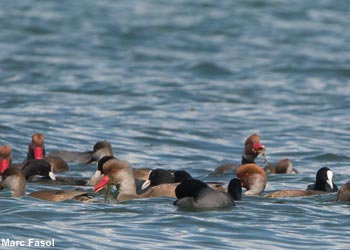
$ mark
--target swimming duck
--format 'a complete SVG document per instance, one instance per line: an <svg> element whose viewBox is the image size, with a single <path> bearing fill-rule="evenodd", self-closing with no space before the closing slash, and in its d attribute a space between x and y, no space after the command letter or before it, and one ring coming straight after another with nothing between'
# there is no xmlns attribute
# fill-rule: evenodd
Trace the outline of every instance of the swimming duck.
<svg viewBox="0 0 350 250"><path fill-rule="evenodd" d="M269 174L298 174L299 172L293 166L293 162L292 164L291 160L286 158L287 159L282 159L277 162L276 164L272 164L268 163L264 168L265 172Z"/></svg>
<svg viewBox="0 0 350 250"><path fill-rule="evenodd" d="M30 144L28 146L28 150L27 157L24 162L23 164L25 165L27 161L34 160L45 160L51 165L54 172L55 173L61 172L68 171L69 168L67 163L61 158L56 156L46 156L44 141L44 135L39 133L36 133L32 135L32 140ZM30 164L35 164L35 161L32 163Z"/></svg>
<svg viewBox="0 0 350 250"><path fill-rule="evenodd" d="M11 191L11 196L17 198L21 197L25 195L26 185L26 180L24 175L22 171L18 168L10 167L5 170L2 176L2 180L0 183L0 189L6 188ZM36 191L28 195L30 196L39 199L54 202L62 201L67 200L77 200L86 202L90 202L92 200L87 195L87 191L71 190L39 190L41 191Z"/></svg>
<svg viewBox="0 0 350 250"><path fill-rule="evenodd" d="M118 190L118 194L116 198L117 202L140 198L146 198L164 196L171 197L175 197L175 189L178 184L176 183L170 183L158 185L151 188L142 194L136 194L136 185L132 167L127 161L112 158L110 159L106 159L101 166L103 176L97 184L93 188L94 192L98 192L105 188L108 184L115 185ZM99 163L103 160L105 160L102 158Z"/></svg>
<svg viewBox="0 0 350 250"><path fill-rule="evenodd" d="M252 134L245 140L244 147L242 155L242 159L241 164L255 163L256 158L261 154L265 153L265 147L264 145L260 143L260 136L257 134ZM236 164L231 163L227 163L216 168L214 171L215 174L220 174L228 171L232 169L236 170L237 168Z"/></svg>
<svg viewBox="0 0 350 250"><path fill-rule="evenodd" d="M266 186L267 180L267 176L265 172L261 167L256 164L250 163L251 164L246 164L242 165L237 169L236 173L237 177L241 180L242 187L246 188L247 191L243 194L247 196L252 196L259 195L263 192Z"/></svg>
<svg viewBox="0 0 350 250"><path fill-rule="evenodd" d="M350 181L342 185L337 194L336 199L338 201L350 201Z"/></svg>
<svg viewBox="0 0 350 250"><path fill-rule="evenodd" d="M255 133L249 136L245 141L241 164L255 163L256 158L260 155L263 155L266 165L264 169L267 173L280 174L295 174L299 172L293 167L292 162L288 159L283 159L279 161L275 164L268 163L266 159L265 152L266 148L262 143L261 145L260 139L261 139L259 135ZM214 174L219 174L223 173L232 169L234 170L238 169L236 165L232 163L228 163L218 167L214 170Z"/></svg>
<svg viewBox="0 0 350 250"><path fill-rule="evenodd" d="M2 180L0 183L0 190L4 188L8 188L11 192L12 197L21 197L26 194L25 193L25 187L26 183L25 178L23 174L19 169L10 167L5 170L2 175Z"/></svg>
<svg viewBox="0 0 350 250"><path fill-rule="evenodd" d="M59 202L67 200L74 200L82 202L89 203L93 202L92 198L88 196L88 192L80 190L40 190L30 193L28 196L42 200L44 200L52 202Z"/></svg>
<svg viewBox="0 0 350 250"><path fill-rule="evenodd" d="M87 151L83 152L79 151L70 151L64 150L54 151L49 153L48 156L59 157L63 159L64 161L69 162L88 164L91 163L96 162L100 159L105 156L113 156L113 150L111 144L107 141L103 140L105 141L100 141L94 144L93 149L92 151Z"/></svg>
<svg viewBox="0 0 350 250"><path fill-rule="evenodd" d="M111 144L107 141L99 141L94 145L93 150L91 153L90 159L84 163L87 164L93 162L97 162L102 158L106 156L113 157L114 157L113 150Z"/></svg>
<svg viewBox="0 0 350 250"><path fill-rule="evenodd" d="M229 208L235 206L234 200L241 200L241 195L242 191L241 186L241 181L236 178L230 181L228 188L228 193L223 192L210 188L206 183L199 180L193 179L186 180L181 183L177 187L175 191L177 199L173 204L181 208L200 209L212 209Z"/></svg>
<svg viewBox="0 0 350 250"><path fill-rule="evenodd" d="M325 167L321 168L317 171L315 183L313 184L308 185L306 190L286 190L276 191L268 194L264 197L271 198L294 197L305 196L324 194L325 194L338 191L338 187L334 184L333 179L333 173L329 168Z"/></svg>
<svg viewBox="0 0 350 250"><path fill-rule="evenodd" d="M56 178L53 172L52 167L47 161L42 159L40 160L29 160L24 163L26 164L13 164L12 161L12 147L7 145L3 145L5 146L0 146L0 174L2 174L6 169L11 168L16 168L21 170L27 180L32 179L34 176L39 175L45 177L52 180L56 180Z"/></svg>

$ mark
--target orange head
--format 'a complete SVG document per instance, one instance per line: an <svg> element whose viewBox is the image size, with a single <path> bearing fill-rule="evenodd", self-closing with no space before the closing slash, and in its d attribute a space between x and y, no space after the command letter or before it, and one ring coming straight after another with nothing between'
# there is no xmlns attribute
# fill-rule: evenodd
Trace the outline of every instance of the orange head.
<svg viewBox="0 0 350 250"><path fill-rule="evenodd" d="M12 158L11 157L12 150L11 146L7 145L2 145L4 146L0 146L0 174L4 174L2 173L10 166Z"/></svg>

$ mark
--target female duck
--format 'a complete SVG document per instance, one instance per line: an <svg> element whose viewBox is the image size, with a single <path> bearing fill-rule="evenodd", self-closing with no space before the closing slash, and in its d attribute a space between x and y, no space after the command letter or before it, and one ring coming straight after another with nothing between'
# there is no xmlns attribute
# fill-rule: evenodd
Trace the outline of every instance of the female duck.
<svg viewBox="0 0 350 250"><path fill-rule="evenodd" d="M8 188L11 192L11 196L17 198L21 197L25 195L26 186L26 182L25 177L21 170L17 168L11 167L5 170L2 176L2 180L0 183L0 189ZM36 191L28 195L30 196L39 199L54 202L62 201L67 200L77 200L86 202L90 202L92 200L87 196L87 192L83 191L75 190L39 190L41 191Z"/></svg>
<svg viewBox="0 0 350 250"><path fill-rule="evenodd" d="M136 193L136 184L132 167L128 162L121 160L113 158L106 159L102 158L101 160L101 164L99 163L103 176L97 184L93 188L94 192L98 192L103 189L109 184L116 185L118 190L118 194L116 198L117 202L140 198L146 198L162 196L175 197L175 190L177 183L162 184L153 187L144 193L140 195Z"/></svg>

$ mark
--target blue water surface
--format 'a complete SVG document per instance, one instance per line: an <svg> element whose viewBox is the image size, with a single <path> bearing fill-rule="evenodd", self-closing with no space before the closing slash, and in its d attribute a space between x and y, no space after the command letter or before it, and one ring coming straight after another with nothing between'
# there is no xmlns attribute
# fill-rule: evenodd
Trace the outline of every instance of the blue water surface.
<svg viewBox="0 0 350 250"><path fill-rule="evenodd" d="M339 186L350 179L350 80L350 33L349 2L345 0L289 1L285 0L191 1L180 0L122 1L107 0L95 1L50 1L34 0L22 1L2 0L0 4L0 145L12 145L14 162L22 162L33 133L40 132L46 136L46 151L63 150L87 151L99 140L108 140L119 158L129 161L135 168L144 167L186 170L198 179L228 182L235 174L231 172L218 176L212 175L213 170L221 164L229 162L240 163L244 139L252 133L259 133L266 146L268 161L275 162L284 157L291 158L300 175L269 175L266 192L283 189L303 189L314 180L316 171L325 165L334 171L334 182ZM46 249L303 249L349 249L350 220L348 203L334 202L335 194L321 196L279 199L269 199L261 197L244 197L232 210L218 211L181 211L172 205L174 199L165 197L134 200L120 204L100 202L91 204L69 201L54 203L37 200L28 196L18 199L11 198L9 192L5 190L0 193L1 225L1 239L22 240L55 240L55 245ZM74 163L65 175L88 179L95 170L95 166ZM27 192L51 187L29 183ZM46 247L11 247L0 245L0 249L45 249ZM263 165L263 159L258 158L258 164Z"/></svg>

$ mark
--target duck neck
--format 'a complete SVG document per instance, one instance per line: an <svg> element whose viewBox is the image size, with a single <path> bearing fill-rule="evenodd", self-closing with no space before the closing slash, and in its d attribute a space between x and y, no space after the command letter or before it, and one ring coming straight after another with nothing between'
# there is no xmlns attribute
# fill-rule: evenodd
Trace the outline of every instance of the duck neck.
<svg viewBox="0 0 350 250"><path fill-rule="evenodd" d="M265 180L262 176L258 174L255 174L251 176L248 186L250 187L244 194L244 195L249 196L259 195L264 191L266 184L266 178Z"/></svg>
<svg viewBox="0 0 350 250"><path fill-rule="evenodd" d="M3 185L8 188L11 192L12 197L19 197L24 196L25 192L25 181L24 177L16 176L10 176L4 181Z"/></svg>
<svg viewBox="0 0 350 250"><path fill-rule="evenodd" d="M255 163L255 158L256 160L257 155L253 154L249 154L243 153L242 156L242 160L241 164L243 165L244 164Z"/></svg>
<svg viewBox="0 0 350 250"><path fill-rule="evenodd" d="M123 179L123 181L121 181L118 187L119 193L117 199L118 201L120 197L119 196L127 195L131 195L136 196L136 187L135 180L133 176L128 176L128 177Z"/></svg>

